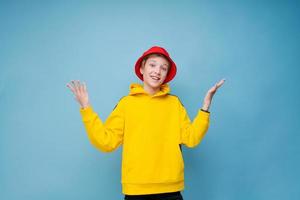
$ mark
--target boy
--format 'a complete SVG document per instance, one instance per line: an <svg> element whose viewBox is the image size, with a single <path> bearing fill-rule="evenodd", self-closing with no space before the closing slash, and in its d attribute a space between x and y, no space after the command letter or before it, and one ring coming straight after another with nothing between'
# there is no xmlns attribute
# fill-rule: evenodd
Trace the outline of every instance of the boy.
<svg viewBox="0 0 300 200"><path fill-rule="evenodd" d="M175 63L171 58L169 54L164 48L158 46L154 46L144 52L135 65L135 72L139 79L143 80L143 85L136 83L131 83L129 95L122 97L109 116L104 124L89 103L86 85L82 84L78 81L73 81L67 85L75 95L77 100L81 104L80 113L90 141L98 149L104 152L111 152L123 144L122 159L122 190L126 200L135 199L143 200L148 199L156 200L159 199L178 200L183 199L180 191L184 190L184 163L181 151L181 143L191 148L199 144L207 131L209 126L209 118L210 114L209 109L213 96L218 88L224 83L224 79L209 90L205 96L203 106L200 110L192 123L184 107L177 96L170 94L170 89L168 83L175 77L177 69Z"/></svg>

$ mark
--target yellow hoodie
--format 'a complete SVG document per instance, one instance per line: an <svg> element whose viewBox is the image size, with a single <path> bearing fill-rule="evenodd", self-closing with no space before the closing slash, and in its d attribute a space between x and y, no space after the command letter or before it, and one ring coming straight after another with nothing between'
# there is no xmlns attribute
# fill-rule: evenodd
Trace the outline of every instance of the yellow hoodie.
<svg viewBox="0 0 300 200"><path fill-rule="evenodd" d="M129 95L122 98L120 100L105 122L103 123L91 106L84 109L80 108L82 119L90 141L96 148L104 152L111 152L123 144L122 159L122 193L130 195L149 194L180 191L184 189L184 162L181 151L180 145L183 144L189 147L194 147L199 144L207 131L209 126L209 117L210 113L199 109L198 113L193 122L191 122L185 108L181 103L178 97L173 95L169 94L170 90L168 84L161 85L161 90L154 95L149 95L143 88L143 86L137 83L130 84L130 91Z"/></svg>

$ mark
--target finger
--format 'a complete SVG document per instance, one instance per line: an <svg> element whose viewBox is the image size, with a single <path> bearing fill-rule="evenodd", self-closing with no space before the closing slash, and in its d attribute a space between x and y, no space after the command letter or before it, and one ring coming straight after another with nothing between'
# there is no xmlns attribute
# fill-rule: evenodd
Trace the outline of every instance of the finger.
<svg viewBox="0 0 300 200"><path fill-rule="evenodd" d="M86 92L87 92L86 84L87 83L83 82L83 91Z"/></svg>
<svg viewBox="0 0 300 200"><path fill-rule="evenodd" d="M213 92L216 92L217 88L218 90L218 85L216 84L212 89Z"/></svg>
<svg viewBox="0 0 300 200"><path fill-rule="evenodd" d="M82 92L82 84L79 80L77 82L78 86L78 90L81 94Z"/></svg>
<svg viewBox="0 0 300 200"><path fill-rule="evenodd" d="M77 79L75 82L78 89L79 89L80 83L79 79L78 81Z"/></svg>
<svg viewBox="0 0 300 200"><path fill-rule="evenodd" d="M223 79L217 83L217 87L219 88L220 86L224 84L225 80L226 79Z"/></svg>
<svg viewBox="0 0 300 200"><path fill-rule="evenodd" d="M209 89L208 93L212 94L213 93L216 91L217 87L215 84L214 86L213 86Z"/></svg>
<svg viewBox="0 0 300 200"><path fill-rule="evenodd" d="M79 85L79 80L75 80L74 83L76 92L79 93L80 92L79 88L80 90Z"/></svg>
<svg viewBox="0 0 300 200"><path fill-rule="evenodd" d="M84 87L82 82L81 84L80 82L80 84L79 88L81 93L84 93L84 88L82 87Z"/></svg>
<svg viewBox="0 0 300 200"><path fill-rule="evenodd" d="M77 88L76 89L76 85L75 80L72 80L71 83L74 90L75 92Z"/></svg>
<svg viewBox="0 0 300 200"><path fill-rule="evenodd" d="M69 89L70 88L74 94L76 93L76 89L74 85L74 83L72 83L72 80L69 84L68 82Z"/></svg>
<svg viewBox="0 0 300 200"><path fill-rule="evenodd" d="M73 92L74 92L74 88L72 86L72 84L71 86L68 82L66 86Z"/></svg>

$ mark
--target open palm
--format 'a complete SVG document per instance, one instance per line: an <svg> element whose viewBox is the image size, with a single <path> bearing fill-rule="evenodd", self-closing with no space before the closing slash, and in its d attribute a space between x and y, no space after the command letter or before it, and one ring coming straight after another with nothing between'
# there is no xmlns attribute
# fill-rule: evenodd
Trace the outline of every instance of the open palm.
<svg viewBox="0 0 300 200"><path fill-rule="evenodd" d="M80 81L76 80L72 80L71 82L67 84L67 87L71 90L75 97L75 98L81 106L83 108L85 108L89 106L89 99L87 90L86 85L85 83L80 83Z"/></svg>
<svg viewBox="0 0 300 200"><path fill-rule="evenodd" d="M208 91L204 99L204 104L203 108L206 110L208 110L209 107L212 101L212 99L217 90L224 84L225 80L226 79L223 79L221 80L208 90Z"/></svg>

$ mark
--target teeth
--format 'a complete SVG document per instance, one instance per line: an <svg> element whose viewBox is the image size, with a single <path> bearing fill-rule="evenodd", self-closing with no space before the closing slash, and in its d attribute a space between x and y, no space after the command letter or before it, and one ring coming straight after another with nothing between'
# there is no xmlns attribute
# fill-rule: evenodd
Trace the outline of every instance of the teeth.
<svg viewBox="0 0 300 200"><path fill-rule="evenodd" d="M155 77L150 77L155 80L159 80L161 78Z"/></svg>

